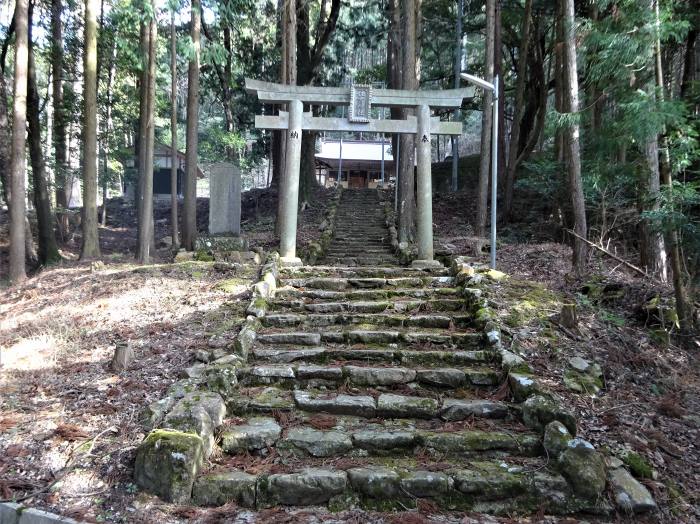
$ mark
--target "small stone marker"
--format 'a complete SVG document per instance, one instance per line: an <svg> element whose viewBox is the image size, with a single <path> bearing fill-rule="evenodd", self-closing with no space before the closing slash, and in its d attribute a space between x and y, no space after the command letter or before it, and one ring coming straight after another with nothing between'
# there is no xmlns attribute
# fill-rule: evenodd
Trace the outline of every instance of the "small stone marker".
<svg viewBox="0 0 700 524"><path fill-rule="evenodd" d="M115 349L111 365L112 370L116 372L120 372L127 369L134 358L134 351L131 343L127 343L126 345L118 345Z"/></svg>
<svg viewBox="0 0 700 524"><path fill-rule="evenodd" d="M217 163L210 166L210 196L209 219L209 233L213 235L218 234L227 234L240 235L241 201L241 184L240 169L232 163Z"/></svg>

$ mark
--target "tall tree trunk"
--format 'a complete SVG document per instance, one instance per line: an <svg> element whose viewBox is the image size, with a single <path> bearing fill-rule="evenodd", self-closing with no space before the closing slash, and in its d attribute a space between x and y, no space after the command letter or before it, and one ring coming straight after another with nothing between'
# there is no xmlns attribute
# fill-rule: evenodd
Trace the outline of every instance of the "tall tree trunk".
<svg viewBox="0 0 700 524"><path fill-rule="evenodd" d="M648 273L656 276L665 283L667 279L666 262L666 255L662 236L658 231L654 231L649 220L642 220L640 231L640 264ZM640 207L642 211L659 211L660 185L658 138L655 134L644 146L644 151L648 169L643 170L643 179L641 180Z"/></svg>
<svg viewBox="0 0 700 524"><path fill-rule="evenodd" d="M400 134L400 139L398 212L399 228L399 242L410 242L414 235L416 210L415 193L415 173L414 169L415 145L415 137L410 134ZM401 88L409 90L417 89L416 63L417 59L416 47L417 43L416 26L416 10L419 0L399 0L401 7L402 43L402 69ZM404 110L404 117L412 115L414 110Z"/></svg>
<svg viewBox="0 0 700 524"><path fill-rule="evenodd" d="M29 35L28 39L29 51L28 75L27 112L29 146L32 171L34 201L37 215L39 260L41 264L47 265L60 261L61 258L59 254L54 231L54 222L51 207L41 136L41 127L39 115L39 94L37 88L31 26L33 9L31 4L29 10Z"/></svg>
<svg viewBox="0 0 700 524"><path fill-rule="evenodd" d="M462 47L463 29L462 21L464 14L464 0L457 0L457 10L455 34L455 46L453 72L454 76L454 87L459 88L461 80L460 75L462 68L462 61L463 51ZM451 190L454 192L458 191L459 185L459 136L451 136L452 152L452 171ZM455 109L453 113L454 121L459 119L460 109ZM438 136L437 141L438 151L437 160L440 161L440 137Z"/></svg>
<svg viewBox="0 0 700 524"><path fill-rule="evenodd" d="M54 171L57 214L59 229L62 239L66 236L69 226L68 214L64 211L69 207L68 191L66 187L67 179L66 175L67 171L66 112L64 105L63 84L63 65L64 61L62 16L63 8L62 0L51 0L51 71L52 77L53 123Z"/></svg>
<svg viewBox="0 0 700 524"><path fill-rule="evenodd" d="M531 39L532 11L533 0L526 0L521 32L521 39L518 54L518 68L515 101L514 115L511 127L510 142L508 153L504 197L503 214L505 221L509 221L512 209L513 195L520 148L521 127L525 110L525 95L528 58Z"/></svg>
<svg viewBox="0 0 700 524"><path fill-rule="evenodd" d="M476 236L483 237L486 233L486 225L488 198L489 178L491 163L491 144L494 107L493 109L493 92L489 90L484 90L483 99L480 160L476 210ZM487 81L494 82L495 31L496 0L486 0L485 74Z"/></svg>
<svg viewBox="0 0 700 524"><path fill-rule="evenodd" d="M175 20L175 8L171 13L170 35L171 53L171 143L171 237L173 249L177 250L179 246L178 217L178 197L177 180L179 161L178 157L177 144L178 140L177 133L177 46Z"/></svg>
<svg viewBox="0 0 700 524"><path fill-rule="evenodd" d="M81 259L88 259L100 256L96 199L97 195L97 105L96 101L97 83L97 13L98 5L96 0L85 0L85 21L84 36L85 40L84 61L84 120L82 137L83 141L83 201Z"/></svg>
<svg viewBox="0 0 700 524"><path fill-rule="evenodd" d="M289 85L297 85L297 15L296 0L285 0L282 4L282 72L282 83ZM278 176L278 195L277 208L276 235L280 234L279 228L280 222L279 218L283 210L283 198L287 182L283 165L286 160L286 134L280 134L280 170Z"/></svg>
<svg viewBox="0 0 700 524"><path fill-rule="evenodd" d="M665 243L671 268L677 313L681 330L686 335L690 334L693 328L692 306L685 283L679 237L675 226L671 225L666 228ZM662 182L671 196L671 206L673 206L673 183L671 169L670 152L667 138L664 133L661 138L662 143L660 167ZM660 25L659 0L655 1L655 12L657 32L655 40L656 80L658 91L662 102L664 98L664 81L662 64L660 36L658 32Z"/></svg>
<svg viewBox="0 0 700 524"><path fill-rule="evenodd" d="M27 95L28 59L28 0L17 0L15 7L15 62L13 112L10 182L11 191L10 222L9 279L12 284L18 284L26 279L25 258L25 235L26 207L25 203L26 193L25 182L26 170L25 147Z"/></svg>
<svg viewBox="0 0 700 524"><path fill-rule="evenodd" d="M157 30L157 22L155 18L155 6L152 2L153 17L147 24L147 38L142 44L142 54L145 63L143 79L145 86L146 101L145 105L146 115L142 120L145 125L143 145L142 164L143 169L141 173L142 181L140 185L141 191L139 198L139 216L138 261L143 264L149 263L154 245L153 188L154 138L154 118L156 70Z"/></svg>
<svg viewBox="0 0 700 524"><path fill-rule="evenodd" d="M583 238L587 238L586 212L581 173L581 168L579 134L579 123L575 120L566 128L567 168L569 189L574 218L574 231ZM565 36L564 41L567 84L566 82L565 99L569 116L577 118L578 108L578 84L576 46L576 34L574 0L561 0L564 2L563 19ZM572 263L574 271L579 274L584 271L586 259L587 245L581 238L575 238L572 255Z"/></svg>
<svg viewBox="0 0 700 524"><path fill-rule="evenodd" d="M116 73L117 41L113 39L112 46L108 68L108 74L106 92L104 134L102 142L103 162L103 171L102 184L103 200L102 213L100 219L102 226L107 226L107 207L108 187L112 181L110 177L109 168L109 159L111 151L110 144L113 128L112 108L113 102L113 83Z"/></svg>
<svg viewBox="0 0 700 524"><path fill-rule="evenodd" d="M393 89L401 89L401 72L402 66L400 40L401 42L401 13L399 0L387 0L387 16L389 20L389 28L387 42L387 64L388 88ZM399 149L399 134L391 134L392 151L392 155L395 165L398 165L399 159L397 153ZM402 118L403 111L399 108L392 107L390 110L390 118L396 120ZM395 179L395 184L399 185L399 179ZM396 171L400 176L400 172Z"/></svg>
<svg viewBox="0 0 700 524"><path fill-rule="evenodd" d="M192 0L191 13L191 38L194 48L192 55L189 62L188 77L186 137L186 165L183 216L182 242L185 249L192 251L197 237L197 219L196 190L198 150L199 83L200 43L200 29L201 23L200 0Z"/></svg>

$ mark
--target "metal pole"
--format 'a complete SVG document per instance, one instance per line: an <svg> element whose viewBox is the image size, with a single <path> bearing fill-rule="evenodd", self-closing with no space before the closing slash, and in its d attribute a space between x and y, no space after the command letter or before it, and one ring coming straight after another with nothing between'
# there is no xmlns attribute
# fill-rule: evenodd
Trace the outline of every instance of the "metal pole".
<svg viewBox="0 0 700 524"><path fill-rule="evenodd" d="M498 112L499 88L499 77L495 74L494 79L492 113L492 149L491 153L492 159L492 165L491 184L492 188L491 197L491 227L490 231L491 235L491 269L496 269L496 239L497 217L497 187L498 165Z"/></svg>
<svg viewBox="0 0 700 524"><path fill-rule="evenodd" d="M454 62L454 87L458 89L460 82L460 72L462 69L462 19L464 11L464 0L459 0L457 8L456 33L456 42ZM452 136L452 177L451 188L454 193L458 190L459 151L459 136ZM459 108L454 109L454 121L458 120L459 116Z"/></svg>
<svg viewBox="0 0 700 524"><path fill-rule="evenodd" d="M381 147L382 151L381 162L381 183L382 187L384 186L385 172L385 151L384 134L382 134L381 137Z"/></svg>
<svg viewBox="0 0 700 524"><path fill-rule="evenodd" d="M396 142L397 146L397 151L393 152L393 156L395 167L395 195L394 210L396 214L398 207L398 196L399 174L399 167L400 145L400 141L399 137Z"/></svg>
<svg viewBox="0 0 700 524"><path fill-rule="evenodd" d="M339 153L339 158L338 177L338 184L340 185L342 178L342 156L343 134L341 131L340 135L339 148L340 148Z"/></svg>

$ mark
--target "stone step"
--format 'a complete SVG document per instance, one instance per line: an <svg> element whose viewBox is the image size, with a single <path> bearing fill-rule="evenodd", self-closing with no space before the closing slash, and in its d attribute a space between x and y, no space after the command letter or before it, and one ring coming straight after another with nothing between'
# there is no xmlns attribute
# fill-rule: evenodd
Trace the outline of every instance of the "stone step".
<svg viewBox="0 0 700 524"><path fill-rule="evenodd" d="M436 313L420 314L360 313L305 313L286 312L282 313L269 313L261 319L263 325L267 327L292 327L307 326L311 327L361 325L374 328L387 326L397 328L438 328L442 329L467 328L473 326L473 318L471 314L442 314Z"/></svg>
<svg viewBox="0 0 700 524"><path fill-rule="evenodd" d="M291 278L283 275L280 280L282 285L304 288L322 289L339 291L349 289L374 289L388 287L392 288L407 287L451 287L454 283L454 278L449 276L431 276L391 277L387 278L379 277L345 278L341 277Z"/></svg>
<svg viewBox="0 0 700 524"><path fill-rule="evenodd" d="M226 454L267 453L273 446L282 457L313 458L384 456L412 456L419 451L428 458L486 458L512 456L527 457L541 456L543 452L541 437L516 423L503 425L503 430L489 430L455 427L445 432L443 423L436 424L422 421L392 420L379 420L371 423L362 418L325 415L299 415L286 427L281 426L274 417L259 416L236 420L234 424L224 426L220 433L220 446Z"/></svg>
<svg viewBox="0 0 700 524"><path fill-rule="evenodd" d="M439 510L455 510L504 515L541 512L567 514L585 511L599 513L602 503L585 501L576 497L562 475L556 472L541 458L523 459L515 461L495 460L462 460L446 462L427 460L418 463L413 459L366 458L342 459L335 463L322 459L307 459L293 466L252 474L226 467L198 476L192 494L196 505L216 506L232 502L239 506L260 509L278 506L327 506L334 512L358 507L369 510L386 511L415 509L423 499Z"/></svg>
<svg viewBox="0 0 700 524"><path fill-rule="evenodd" d="M324 263L331 265L336 264L340 266L374 267L381 265L393 264L399 266L399 261L397 257L387 255L380 258L369 258L365 256L353 257L343 256L345 257L328 257L323 259Z"/></svg>
<svg viewBox="0 0 700 524"><path fill-rule="evenodd" d="M464 310L466 306L464 300L458 298L432 299L413 299L404 297L394 300L377 300L334 302L324 301L320 302L298 299L275 299L268 302L277 312L283 310L289 310L297 312L326 313L371 313L421 311L426 312L447 311L451 312Z"/></svg>
<svg viewBox="0 0 700 524"><path fill-rule="evenodd" d="M237 374L240 384L247 386L280 385L289 388L337 388L341 386L392 388L394 386L435 389L441 391L465 388L474 388L499 386L503 379L501 371L487 367L457 368L417 368L393 366L389 367L372 366L362 361L357 361L350 365L320 365L304 363L276 364L260 364L238 369Z"/></svg>
<svg viewBox="0 0 700 524"><path fill-rule="evenodd" d="M307 300L353 301L360 300L364 301L394 299L427 299L444 300L450 297L455 300L461 300L454 298L460 295L460 290L456 288L404 288L358 289L343 291L308 289L300 289L293 287L283 287L277 289L276 296Z"/></svg>
<svg viewBox="0 0 700 524"><path fill-rule="evenodd" d="M345 344L401 344L406 345L435 344L441 346L441 349L460 348L483 349L483 334L479 332L451 332L439 329L429 329L425 328L418 331L411 329L385 329L368 327L364 329L324 329L319 332L315 332L311 330L299 331L282 331L266 330L257 334L256 341L262 344L295 344L305 346L318 346L322 343Z"/></svg>
<svg viewBox="0 0 700 524"><path fill-rule="evenodd" d="M283 267L280 273L284 276L294 275L298 277L321 277L330 275L343 278L374 277L381 277L385 278L396 277L437 276L449 276L449 269L445 268L436 268L424 270L400 267L388 267L366 268L344 267L319 265L315 266Z"/></svg>
<svg viewBox="0 0 700 524"><path fill-rule="evenodd" d="M359 388L350 388L351 395L324 390L290 390L273 386L265 387L241 387L226 399L228 415L245 416L263 413L298 411L358 417L369 419L380 418L403 419L438 419L449 422L469 420L473 418L501 420L516 420L517 409L505 402L472 398L454 398L419 389L416 393L425 393L425 395L403 395L379 392L375 389Z"/></svg>
<svg viewBox="0 0 700 524"><path fill-rule="evenodd" d="M351 249L345 248L344 247L338 248L330 247L325 254L325 258L345 259L346 258L356 258L360 257L365 258L370 258L387 257L396 258L395 254L390 249L388 246L382 246L378 247L359 247Z"/></svg>
<svg viewBox="0 0 700 524"><path fill-rule="evenodd" d="M481 350L469 350L463 351L451 350L445 351L437 350L400 349L384 347L356 345L352 347L338 346L315 346L301 347L297 345L256 345L253 349L253 355L258 362L283 363L297 362L323 364L331 362L356 362L431 367L457 367L498 363L499 356L496 352Z"/></svg>

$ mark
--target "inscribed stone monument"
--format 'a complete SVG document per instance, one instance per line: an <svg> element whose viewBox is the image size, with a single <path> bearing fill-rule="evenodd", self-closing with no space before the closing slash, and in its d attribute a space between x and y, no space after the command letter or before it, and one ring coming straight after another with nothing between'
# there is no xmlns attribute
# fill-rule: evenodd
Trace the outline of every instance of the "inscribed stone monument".
<svg viewBox="0 0 700 524"><path fill-rule="evenodd" d="M240 235L241 201L241 180L239 167L231 163L218 163L210 166L210 197L209 220L209 231L210 235L225 234Z"/></svg>

